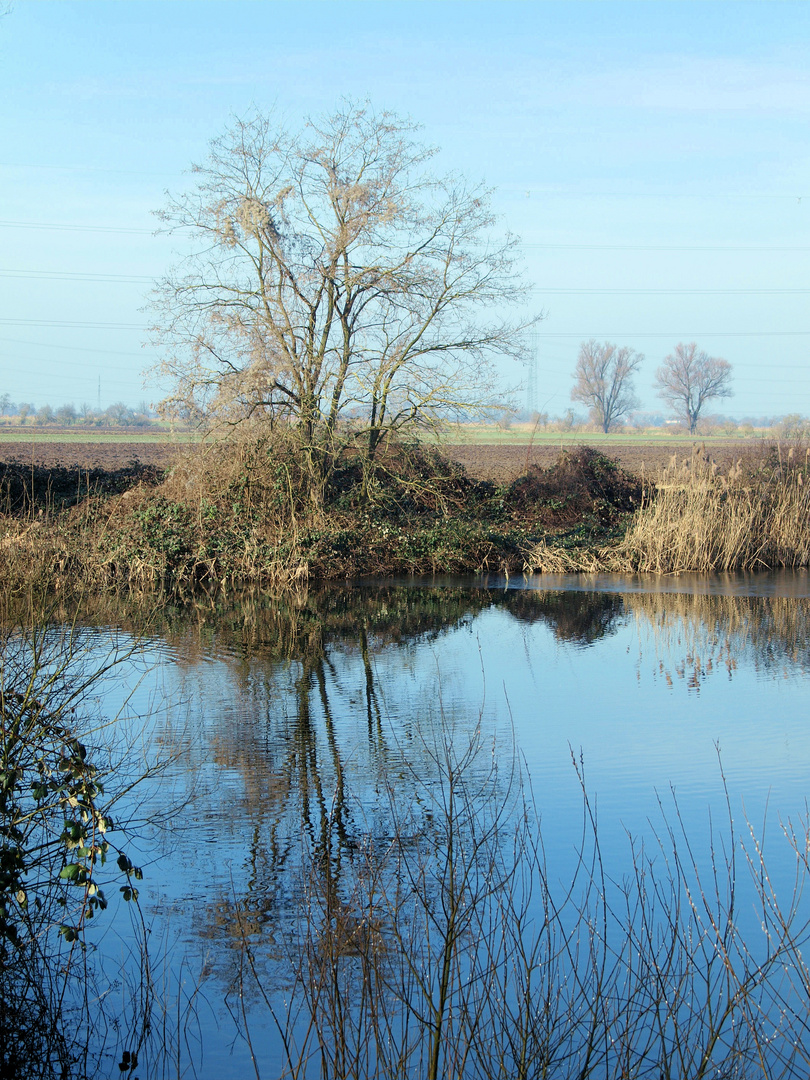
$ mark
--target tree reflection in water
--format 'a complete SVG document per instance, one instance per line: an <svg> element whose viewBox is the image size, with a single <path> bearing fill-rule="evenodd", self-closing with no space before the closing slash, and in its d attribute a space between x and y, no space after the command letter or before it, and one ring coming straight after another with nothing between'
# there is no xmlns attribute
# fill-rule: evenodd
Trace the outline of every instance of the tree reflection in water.
<svg viewBox="0 0 810 1080"><path fill-rule="evenodd" d="M382 1041L420 1030L426 1037L410 1067L413 1075L429 1075L439 1062L447 1075L487 1075L494 1062L469 1035L474 1019L510 1076L548 1070L550 1075L592 1074L611 1060L601 1050L585 1068L576 1054L594 1038L617 1040L622 1022L634 1034L620 1037L630 1062L644 1044L652 1076L662 1060L647 1040L651 1016L662 1022L660 1049L677 1075L701 1075L701 1060L674 1057L677 1038L690 1033L693 1052L715 1034L701 1026L700 1011L730 1004L736 1035L719 1039L732 1072L761 1038L749 1021L779 999L771 981L780 963L787 968L779 1043L786 1064L771 1075L794 1076L806 1032L789 1008L807 989L795 962L806 933L795 908L785 921L767 894L756 896L776 946L763 958L760 946L742 942L730 907L712 928L708 892L689 880L687 860L669 862L676 870L660 878L643 852L609 911L595 825L581 853L579 891L552 898L536 821L510 768L497 772L484 715L455 715L453 704L401 680L391 702L385 657L406 674L411 650L468 626L491 610L529 626L545 626L562 646L592 647L632 622L651 670L696 689L716 671L732 674L743 657L757 669L808 668L808 602L789 598L616 592L394 588L379 586L312 592L275 601L243 596L236 603L199 599L184 609L167 607L153 616L152 631L167 642L190 698L202 663L214 659L226 673L220 702L200 702L202 740L189 748L188 767L211 785L194 813L210 822L231 869L183 899L199 940L208 945L209 996L224 991L238 1029L247 1035L264 1007L272 1005L285 1033L300 1038L302 1022L340 1057L323 1064L329 1075L363 1075L358 1056L364 1052L366 1074L408 1075L391 1058L381 1065ZM451 924L453 991L443 1000L456 1017L467 1016L452 1046L466 1064L457 1068L436 1052L436 965L447 939L449 910L468 920ZM464 850L465 893L446 893L450 835ZM500 1015L493 995L478 997L477 1020L458 996L473 976L478 986L500 987ZM500 1038L509 1032L534 1048L526 1073ZM136 628L140 614L122 607L97 612L98 619ZM352 1026L372 998L381 1011L363 1021L376 1049ZM526 1012L516 1005L528 979L541 995ZM660 987L676 987L678 1007L662 1016ZM279 1011L281 998L294 993L299 1011L290 1020ZM807 857L798 832L795 839L798 872L803 881ZM677 837L665 830L661 857L674 858ZM448 818L448 790L453 790L463 818ZM356 1032L354 1048L336 1045L339 1030ZM525 966L508 968L505 943ZM189 853L204 877L205 853ZM798 1033L798 1051L788 1053L786 1039ZM754 880L764 872L749 849ZM510 968L512 982L499 984L497 974ZM502 943L479 954L480 942L497 940ZM563 990L577 983L579 996Z"/></svg>

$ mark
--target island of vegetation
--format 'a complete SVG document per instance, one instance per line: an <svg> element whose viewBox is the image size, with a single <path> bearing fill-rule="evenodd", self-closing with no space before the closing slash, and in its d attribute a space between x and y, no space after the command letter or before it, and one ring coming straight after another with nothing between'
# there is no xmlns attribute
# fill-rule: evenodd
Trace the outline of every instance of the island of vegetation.
<svg viewBox="0 0 810 1080"><path fill-rule="evenodd" d="M164 227L188 241L186 257L158 286L154 299L154 342L160 350L164 416L192 426L201 440L166 471L135 465L111 475L46 473L8 463L2 481L4 534L0 540L0 573L11 590L28 584L187 589L199 585L272 586L361 576L614 570L664 573L808 565L806 457L768 448L721 469L699 446L655 479L631 474L599 448L569 448L545 469L527 464L521 475L500 484L473 477L437 447L451 422L502 415L497 363L527 358L528 334L542 316L525 312L530 293L521 273L516 237L496 237L488 192L456 176L436 177L427 166L435 151L419 142L412 122L351 103L293 133L257 111L212 142L208 159L194 167L196 187L170 198L160 215ZM590 341L581 349L573 397L590 405L595 425L609 433L635 401L630 380L641 359L632 351ZM660 389L694 435L705 399L729 394L730 365L681 343L657 372Z"/></svg>

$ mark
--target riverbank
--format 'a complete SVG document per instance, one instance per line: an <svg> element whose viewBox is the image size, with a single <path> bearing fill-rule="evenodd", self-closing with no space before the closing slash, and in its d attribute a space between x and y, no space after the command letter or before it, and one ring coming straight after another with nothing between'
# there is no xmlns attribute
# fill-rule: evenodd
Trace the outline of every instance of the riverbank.
<svg viewBox="0 0 810 1080"><path fill-rule="evenodd" d="M546 465L529 462L521 472L499 482L473 475L448 453L424 447L398 447L381 463L370 481L351 460L334 473L319 505L301 497L295 482L295 462L269 453L266 443L166 448L165 464L115 461L113 468L6 461L0 468L0 574L7 590L20 591L31 586L185 591L199 587L281 587L299 582L386 576L481 573L644 571L663 573L807 566L810 561L810 503L806 456L794 448L758 447L730 461L694 445L688 455L673 453L653 481L645 468L635 473L599 449L583 445L557 449Z"/></svg>

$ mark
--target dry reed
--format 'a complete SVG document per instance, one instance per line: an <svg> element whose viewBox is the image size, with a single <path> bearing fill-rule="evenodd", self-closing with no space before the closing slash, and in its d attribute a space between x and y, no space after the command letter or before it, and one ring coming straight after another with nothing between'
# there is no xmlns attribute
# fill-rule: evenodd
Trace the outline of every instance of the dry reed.
<svg viewBox="0 0 810 1080"><path fill-rule="evenodd" d="M810 492L807 481L807 454L798 460L792 449L786 456L777 451L763 456L761 460L738 461L726 474L722 473L698 447L682 465L674 459L658 479L654 496L641 507L621 544L601 552L602 566L607 569L667 574L686 572L714 573L783 567L794 568L810 566Z"/></svg>

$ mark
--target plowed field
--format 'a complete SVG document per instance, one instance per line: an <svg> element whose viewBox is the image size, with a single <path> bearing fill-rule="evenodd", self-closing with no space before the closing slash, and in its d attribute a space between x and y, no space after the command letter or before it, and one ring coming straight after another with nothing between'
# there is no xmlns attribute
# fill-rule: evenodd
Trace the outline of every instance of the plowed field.
<svg viewBox="0 0 810 1080"><path fill-rule="evenodd" d="M43 441L39 442L0 441L0 462L56 468L99 469L114 471L136 463L161 467L169 466L178 452L177 444L149 442L74 442Z"/></svg>
<svg viewBox="0 0 810 1080"><path fill-rule="evenodd" d="M169 467L181 449L174 443L136 442L43 442L0 442L0 461L54 468L118 470L135 464ZM546 442L531 444L452 444L445 447L447 454L464 465L471 477L502 482L511 480L526 472L527 465L549 466L555 461L562 449L559 443ZM676 454L680 458L689 457L692 443L682 441L646 443L640 440L601 442L592 444L602 452L616 459L631 472L653 475ZM757 444L737 440L713 441L707 447L709 453L722 467ZM587 444L587 436L580 441ZM568 448L575 444L567 441Z"/></svg>
<svg viewBox="0 0 810 1080"><path fill-rule="evenodd" d="M561 444L546 442L531 445L525 444L476 445L472 444L450 445L445 448L449 456L463 464L470 476L499 482L508 481L526 473L528 466L548 467L556 461L561 451ZM589 443L587 437L582 437L581 444L592 445L603 454L618 461L627 471L640 475L655 476L659 469L667 465L675 454L681 459L690 457L693 443L681 441L646 443L639 440L622 442L618 441ZM708 454L722 466L733 462L743 452L758 444L734 440L714 441L707 448ZM566 442L564 448L571 449L576 443Z"/></svg>

